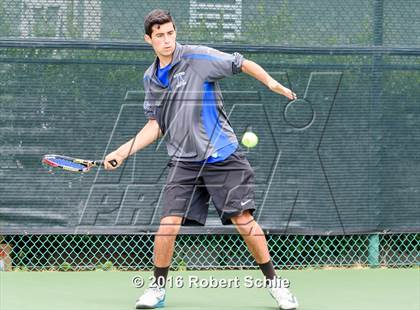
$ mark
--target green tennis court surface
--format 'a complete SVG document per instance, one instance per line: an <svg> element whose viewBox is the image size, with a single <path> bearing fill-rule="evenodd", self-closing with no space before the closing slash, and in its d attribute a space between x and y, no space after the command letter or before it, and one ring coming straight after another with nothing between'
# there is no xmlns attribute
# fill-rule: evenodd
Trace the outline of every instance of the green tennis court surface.
<svg viewBox="0 0 420 310"><path fill-rule="evenodd" d="M135 300L143 290L134 287L131 280L135 276L140 276L146 279L150 276L151 272L1 272L0 277L0 310L48 310L52 309L73 310L90 310L99 309L119 310L134 309ZM301 310L330 309L338 310L343 309L390 309L394 310L413 309L420 309L420 269L364 269L283 271L280 275L290 280L292 290L299 299ZM265 288L246 288L245 276L250 276L256 279L260 278L260 271L205 271L171 272L174 281L178 276L182 277L183 288L168 288L166 309L278 309ZM209 280L212 276L218 279L238 279L239 289L234 284L232 288L188 288L191 276L197 276L200 281Z"/></svg>

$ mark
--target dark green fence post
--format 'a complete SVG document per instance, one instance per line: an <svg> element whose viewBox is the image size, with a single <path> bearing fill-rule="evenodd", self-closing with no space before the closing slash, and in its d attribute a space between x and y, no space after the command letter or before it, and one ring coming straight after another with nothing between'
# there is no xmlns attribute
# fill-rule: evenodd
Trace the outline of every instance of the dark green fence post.
<svg viewBox="0 0 420 310"><path fill-rule="evenodd" d="M377 234L373 234L375 235L370 235L368 239L368 263L370 267L378 267L379 265L379 248L380 244L379 239L379 235Z"/></svg>
<svg viewBox="0 0 420 310"><path fill-rule="evenodd" d="M380 194L382 189L381 184L380 168L381 162L381 146L382 130L381 126L382 120L382 110L383 72L383 56L380 52L373 55L372 80L372 104L370 112L370 140L372 146L370 150L370 174L370 184L372 193L370 199L370 204L374 203L376 205L370 207L378 208L377 203L380 200L375 192ZM374 5L373 30L373 46L383 46L383 0L375 0ZM378 234L369 235L368 242L368 263L370 267L379 267L379 247L380 243Z"/></svg>
<svg viewBox="0 0 420 310"><path fill-rule="evenodd" d="M381 222L382 199L383 181L382 171L384 151L383 148L383 112L384 108L383 95L383 53L379 51L373 54L371 77L371 102L369 120L369 173L369 205L371 220L376 223ZM383 47L383 36L384 0L374 0L373 29L373 47Z"/></svg>

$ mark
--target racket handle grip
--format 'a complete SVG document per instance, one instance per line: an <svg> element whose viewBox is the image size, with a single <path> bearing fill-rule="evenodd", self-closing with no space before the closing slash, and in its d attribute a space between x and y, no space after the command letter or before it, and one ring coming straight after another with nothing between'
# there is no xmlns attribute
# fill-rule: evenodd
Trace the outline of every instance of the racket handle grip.
<svg viewBox="0 0 420 310"><path fill-rule="evenodd" d="M116 167L118 164L116 160L112 160L108 162L114 167ZM96 165L100 165L102 166L104 165L104 161L100 160L101 161L96 161L95 163Z"/></svg>

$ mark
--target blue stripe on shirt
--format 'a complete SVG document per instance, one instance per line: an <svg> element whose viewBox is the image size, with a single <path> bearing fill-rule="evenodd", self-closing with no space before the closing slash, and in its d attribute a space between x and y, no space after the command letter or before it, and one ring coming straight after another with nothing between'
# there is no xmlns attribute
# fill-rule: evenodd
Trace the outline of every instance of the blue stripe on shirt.
<svg viewBox="0 0 420 310"><path fill-rule="evenodd" d="M169 71L171 68L172 67L171 64L169 64L163 68L160 68L160 64L158 62L157 73L157 77L164 87L168 87L169 85Z"/></svg>
<svg viewBox="0 0 420 310"><path fill-rule="evenodd" d="M223 60L222 58L211 55L205 54L186 54L182 56L184 58L197 59L213 61L219 61Z"/></svg>
<svg viewBox="0 0 420 310"><path fill-rule="evenodd" d="M206 133L215 149L216 153L211 156L207 159L207 163L212 163L225 160L228 157L235 151L238 146L236 142L231 142L228 136L223 132L222 127L220 123L216 103L216 99L214 93L214 83L208 82L204 82L204 89L203 102L201 116Z"/></svg>

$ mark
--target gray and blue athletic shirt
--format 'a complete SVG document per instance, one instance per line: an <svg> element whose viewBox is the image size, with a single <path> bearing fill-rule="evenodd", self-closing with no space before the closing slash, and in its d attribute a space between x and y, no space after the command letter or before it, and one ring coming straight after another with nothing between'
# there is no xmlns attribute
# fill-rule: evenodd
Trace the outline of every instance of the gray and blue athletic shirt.
<svg viewBox="0 0 420 310"><path fill-rule="evenodd" d="M144 106L145 115L149 119L156 119L164 135L169 156L175 160L198 162L205 160L209 163L223 160L235 151L238 146L238 141L229 121L223 106L223 100L218 80L224 77L241 72L243 56L238 53L227 54L205 46L183 45L177 43L171 64L159 71L159 61L157 57L154 63L145 71L144 80L145 97ZM158 72L163 75L158 76Z"/></svg>

